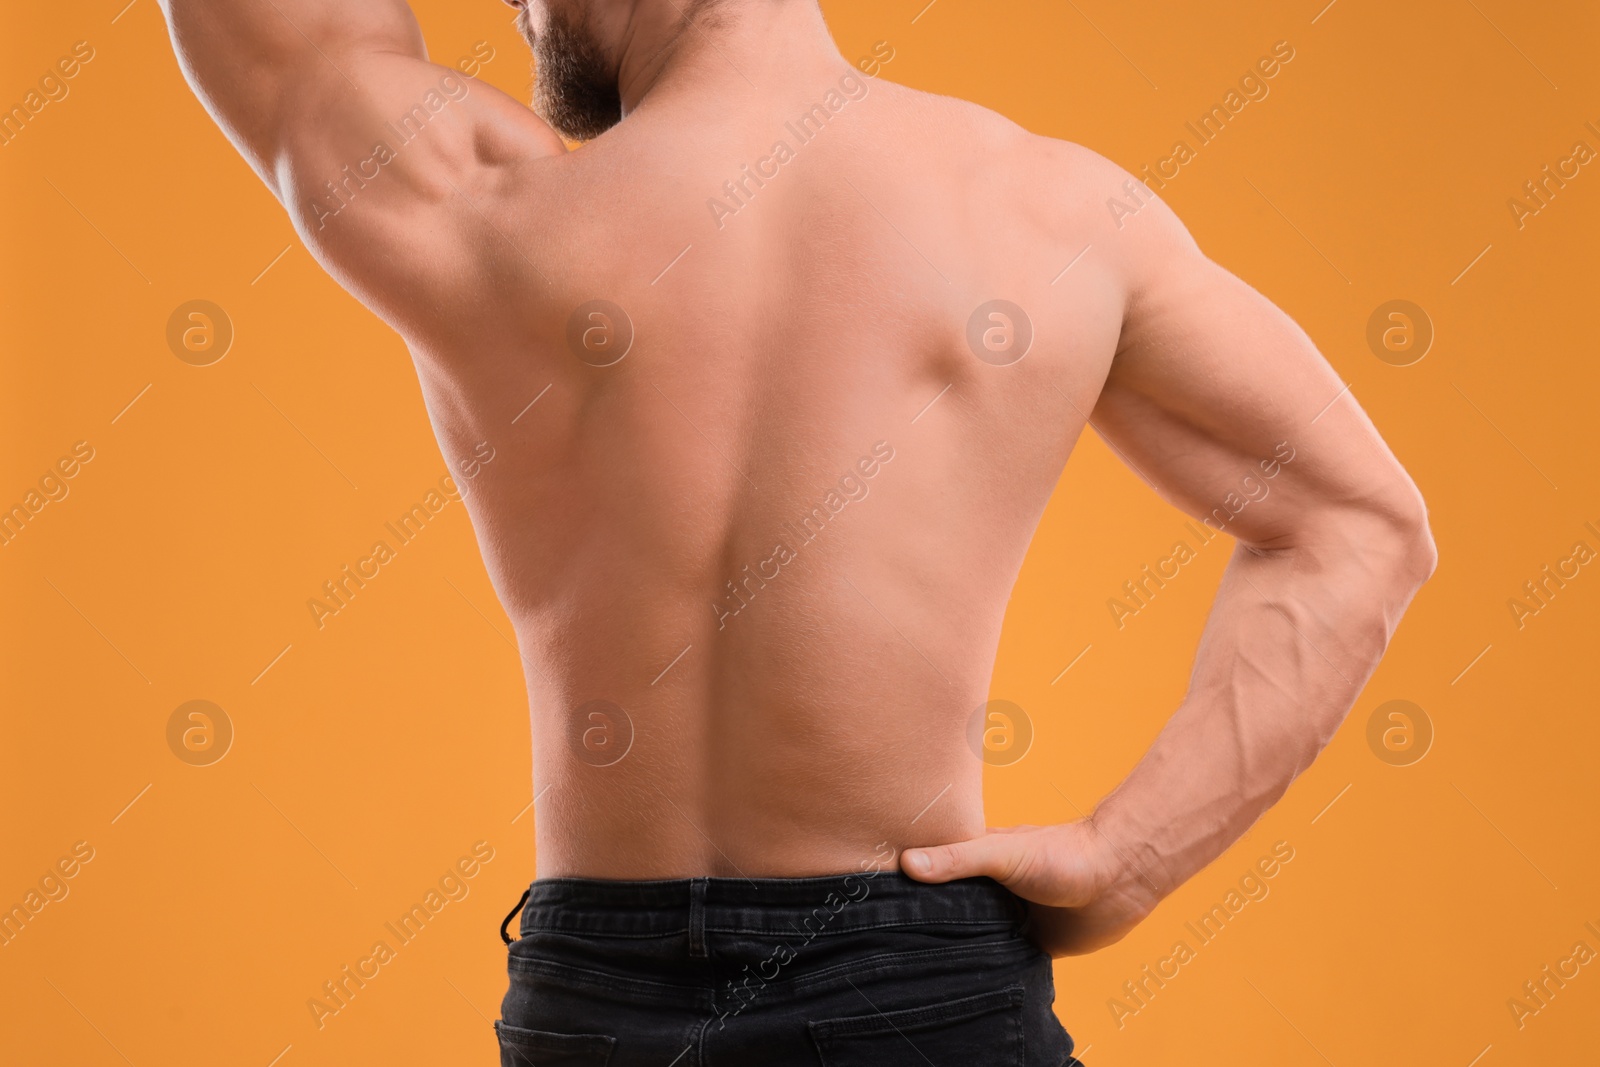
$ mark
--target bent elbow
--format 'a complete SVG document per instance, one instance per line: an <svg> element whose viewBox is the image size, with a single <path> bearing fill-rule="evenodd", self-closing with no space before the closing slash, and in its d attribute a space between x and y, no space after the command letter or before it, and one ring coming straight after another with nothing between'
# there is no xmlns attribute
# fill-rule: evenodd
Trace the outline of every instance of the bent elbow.
<svg viewBox="0 0 1600 1067"><path fill-rule="evenodd" d="M1439 560L1437 547L1430 531L1425 524L1415 552L1419 586L1427 581L1435 572Z"/></svg>
<svg viewBox="0 0 1600 1067"><path fill-rule="evenodd" d="M1396 560L1404 578L1419 589L1435 572L1438 562L1438 550L1431 531L1426 507L1419 495L1414 495L1414 500L1399 510L1395 518L1393 535L1396 541Z"/></svg>
<svg viewBox="0 0 1600 1067"><path fill-rule="evenodd" d="M1345 523L1337 543L1362 561L1362 570L1374 580L1390 587L1404 586L1408 598L1432 576L1438 564L1438 551L1431 531L1426 503L1414 483L1402 475L1399 482L1369 496L1342 512Z"/></svg>

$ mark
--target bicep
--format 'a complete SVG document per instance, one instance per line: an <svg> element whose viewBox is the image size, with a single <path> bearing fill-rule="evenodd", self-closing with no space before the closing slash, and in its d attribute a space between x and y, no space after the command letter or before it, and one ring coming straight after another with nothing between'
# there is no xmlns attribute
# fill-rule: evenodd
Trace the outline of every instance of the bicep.
<svg viewBox="0 0 1600 1067"><path fill-rule="evenodd" d="M1256 549L1299 547L1340 525L1322 520L1358 512L1397 525L1415 520L1421 498L1343 382L1298 325L1253 288L1205 257L1164 207L1145 234L1134 237L1130 292L1119 348L1095 411L1094 426L1136 471L1174 505Z"/></svg>
<svg viewBox="0 0 1600 1067"><path fill-rule="evenodd" d="M171 38L182 70L213 118L276 193L276 164L296 128L317 111L347 111L365 95L351 69L362 57L381 54L423 63L426 51L416 22L404 0L383 0L341 4L314 0L162 0Z"/></svg>
<svg viewBox="0 0 1600 1067"><path fill-rule="evenodd" d="M531 110L488 84L428 61L418 26L404 0L164 0L183 71L212 116L286 209L309 248L340 282L393 321L442 278L454 278L470 265L467 236L483 227L483 204L509 167L521 161L564 153L566 145Z"/></svg>
<svg viewBox="0 0 1600 1067"><path fill-rule="evenodd" d="M428 61L420 29L405 0L270 0L164 0L174 45L185 74L214 119L287 209L314 222L327 210L338 209L370 190L365 183L379 172L387 177L366 200L370 202L439 195L440 186L465 178L479 164L517 154L553 154L566 150L559 138L529 110L488 85Z"/></svg>

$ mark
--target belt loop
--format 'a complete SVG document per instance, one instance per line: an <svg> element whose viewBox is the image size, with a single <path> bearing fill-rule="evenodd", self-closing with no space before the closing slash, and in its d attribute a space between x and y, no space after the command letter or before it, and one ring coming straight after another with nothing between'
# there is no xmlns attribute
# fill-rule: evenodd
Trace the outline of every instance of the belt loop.
<svg viewBox="0 0 1600 1067"><path fill-rule="evenodd" d="M707 954L705 943L704 916L707 882L706 878L692 878L690 882L689 921L689 956L695 958L706 958Z"/></svg>
<svg viewBox="0 0 1600 1067"><path fill-rule="evenodd" d="M525 889L516 905L502 922L500 932L503 942L508 945L512 943L512 939L508 933L508 927L512 920L524 906L531 894L531 888Z"/></svg>

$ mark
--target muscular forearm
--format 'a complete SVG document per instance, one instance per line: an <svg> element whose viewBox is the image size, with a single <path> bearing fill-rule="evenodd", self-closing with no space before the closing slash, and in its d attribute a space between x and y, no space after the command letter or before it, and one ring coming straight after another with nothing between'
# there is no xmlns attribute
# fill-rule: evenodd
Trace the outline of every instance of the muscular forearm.
<svg viewBox="0 0 1600 1067"><path fill-rule="evenodd" d="M1150 750L1125 781L1099 805L1091 821L1119 860L1120 890L1152 905L1196 873L1241 836L1311 762L1331 738L1377 664L1403 611L1434 565L1427 531L1375 516L1350 515L1323 529L1315 545L1262 553L1240 545L1227 568L1197 654L1189 692Z"/></svg>

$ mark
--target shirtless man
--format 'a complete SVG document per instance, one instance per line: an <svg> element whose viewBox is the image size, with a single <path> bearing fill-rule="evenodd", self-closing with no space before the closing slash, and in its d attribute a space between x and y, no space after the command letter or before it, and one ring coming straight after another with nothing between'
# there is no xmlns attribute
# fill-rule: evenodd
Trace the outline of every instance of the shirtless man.
<svg viewBox="0 0 1600 1067"><path fill-rule="evenodd" d="M503 1064L1071 1064L1071 1042L1053 1016L1050 958L1111 944L1240 836L1314 759L1351 707L1436 558L1419 493L1333 370L1285 314L1201 253L1171 211L1125 172L1085 148L1033 135L983 108L865 77L838 54L815 0L512 0L539 64L533 108L429 60L404 0L163 0L181 66L215 119L282 203L318 262L408 341L434 429L451 468L485 441L496 451L465 500L498 595L515 627L530 694L539 870L510 953L511 984L497 1025ZM1059 825L986 830L977 752L1002 617L1031 536L1075 442L1091 417L1094 429L1165 498L1194 517L1223 515L1236 544L1199 647L1188 692L1147 755L1087 819ZM1271 497L1238 510L1239 496L1272 475ZM1118 220L1111 197L1142 206Z"/></svg>

